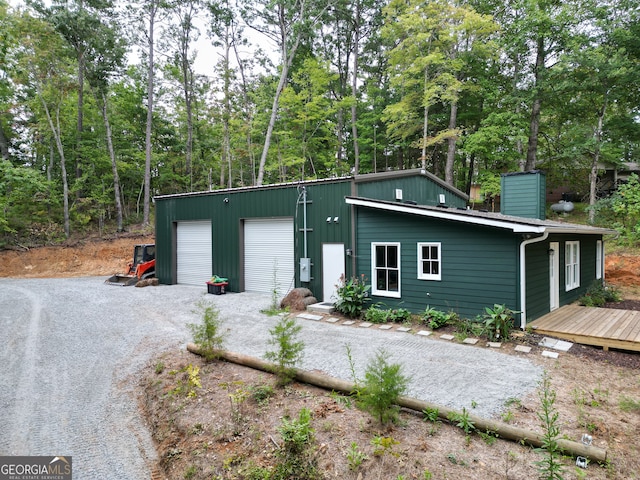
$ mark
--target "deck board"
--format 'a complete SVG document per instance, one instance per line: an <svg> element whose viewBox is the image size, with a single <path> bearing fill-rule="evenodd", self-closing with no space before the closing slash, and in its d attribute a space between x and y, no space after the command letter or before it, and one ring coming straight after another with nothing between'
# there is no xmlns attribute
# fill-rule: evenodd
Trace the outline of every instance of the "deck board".
<svg viewBox="0 0 640 480"><path fill-rule="evenodd" d="M613 348L635 351L640 351L640 312L626 310L589 307L574 305L566 305L532 322L528 325L537 333L570 340L577 343L602 347L606 349Z"/></svg>

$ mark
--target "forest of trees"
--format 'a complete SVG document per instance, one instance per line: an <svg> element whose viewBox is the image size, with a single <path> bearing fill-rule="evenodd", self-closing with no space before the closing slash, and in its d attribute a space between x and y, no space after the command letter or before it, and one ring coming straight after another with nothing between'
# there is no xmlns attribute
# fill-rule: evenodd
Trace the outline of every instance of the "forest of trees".
<svg viewBox="0 0 640 480"><path fill-rule="evenodd" d="M467 193L474 182L494 186L501 172L544 169L549 185L569 184L592 204L596 202L598 166L640 161L640 8L637 0L221 0L29 0L25 3L0 1L0 245L29 236L52 242L89 229L121 232L128 224L153 224L153 196L158 195L422 167Z"/></svg>

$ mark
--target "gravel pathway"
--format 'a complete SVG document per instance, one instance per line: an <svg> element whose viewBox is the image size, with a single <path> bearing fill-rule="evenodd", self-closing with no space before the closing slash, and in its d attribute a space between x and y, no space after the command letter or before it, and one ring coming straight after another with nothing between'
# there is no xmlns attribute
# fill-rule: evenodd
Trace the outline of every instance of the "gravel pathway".
<svg viewBox="0 0 640 480"><path fill-rule="evenodd" d="M272 302L268 295L248 294L206 295L204 287L170 286L140 288L107 286L103 277L63 279L0 279L0 340L4 347L0 352L0 424L0 455L72 455L75 479L141 479L150 477L150 467L157 459L150 436L138 411L136 402L137 372L160 352L172 348L183 348L190 338L186 324L200 321L194 309L199 300L215 303L230 333L226 343L228 350L260 357L267 349L268 331L278 319L258 313ZM508 397L523 397L535 388L543 370L527 360L487 349L454 344L408 334L302 320L301 337L306 346L302 368L320 370L340 378L351 379L346 349L349 344L358 377L362 375L368 361L380 347L390 353L392 361L402 363L405 374L411 377L410 396L459 409L476 404L475 414L489 416L498 414Z"/></svg>

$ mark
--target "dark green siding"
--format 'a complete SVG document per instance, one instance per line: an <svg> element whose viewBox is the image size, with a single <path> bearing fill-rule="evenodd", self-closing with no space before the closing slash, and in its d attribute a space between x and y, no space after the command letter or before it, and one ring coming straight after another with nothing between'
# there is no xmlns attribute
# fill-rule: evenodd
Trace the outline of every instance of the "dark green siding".
<svg viewBox="0 0 640 480"><path fill-rule="evenodd" d="M530 218L535 218L544 220L546 215L546 205L545 201L546 189L546 181L544 173L538 171L513 174L506 174L501 177L501 214Z"/></svg>
<svg viewBox="0 0 640 480"><path fill-rule="evenodd" d="M259 189L237 189L203 194L156 198L156 213L157 275L161 283L170 284L175 283L175 246L174 235L176 222L188 220L212 220L213 273L229 278L230 291L241 291L243 282L242 235L242 220L254 218L285 217L294 218L294 232L296 285L299 285L299 259L304 255L304 206L302 202L302 186L289 185L280 187L270 187ZM351 208L344 202L344 197L351 194L351 183L346 181L303 184L307 194L307 255L312 261L312 282L301 284L311 289L317 297L322 297L321 258L323 243L344 243L346 248L351 248ZM347 275L352 274L348 264L346 264ZM329 216L332 220L327 222Z"/></svg>
<svg viewBox="0 0 640 480"><path fill-rule="evenodd" d="M445 205L452 207L465 207L467 203L466 197L431 180L427 176L415 175L413 176L398 177L391 180L381 180L362 182L357 182L357 196L373 199L392 201L396 201L396 189L401 189L403 193L403 201L414 201L421 205L435 206L439 204L439 194L445 194Z"/></svg>
<svg viewBox="0 0 640 480"><path fill-rule="evenodd" d="M564 234L562 235L552 235L544 242L536 243L526 247L526 278L527 322L531 322L549 312L550 296L549 273L549 248L551 242L559 242L559 305L563 306L572 303L585 294L587 290L596 280L596 255L597 241L603 238L599 235L576 235ZM566 241L580 241L580 287L566 292L565 246Z"/></svg>
<svg viewBox="0 0 640 480"><path fill-rule="evenodd" d="M561 268L560 275L560 305L572 303L585 294L589 287L596 281L595 277L596 269L596 241L602 238L599 236L589 236L585 235L578 238L574 236L563 236L559 237L561 254L560 261ZM566 274L565 265L565 241L580 240L580 287L569 291L565 291L565 278Z"/></svg>
<svg viewBox="0 0 640 480"><path fill-rule="evenodd" d="M526 246L525 256L526 260L526 300L527 310L526 314L528 322L533 320L549 312L550 299L549 270L549 246L550 241L536 243ZM560 264L560 270L562 270L562 261Z"/></svg>
<svg viewBox="0 0 640 480"><path fill-rule="evenodd" d="M500 230L432 219L403 214L393 214L360 207L357 212L358 237L357 242L357 272L371 279L371 242L401 242L401 299L374 296L371 301L383 303L390 307L400 306L417 313L429 306L445 311L454 310L462 316L473 318L493 303L504 304L517 310L518 300L518 286L516 281L518 272L518 246L515 236ZM442 281L417 280L417 242L441 242L442 268Z"/></svg>

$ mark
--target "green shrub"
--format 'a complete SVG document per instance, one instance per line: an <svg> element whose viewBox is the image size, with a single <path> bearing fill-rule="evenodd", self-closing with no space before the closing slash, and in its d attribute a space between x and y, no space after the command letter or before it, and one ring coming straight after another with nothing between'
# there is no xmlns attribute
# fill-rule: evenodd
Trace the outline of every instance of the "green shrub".
<svg viewBox="0 0 640 480"><path fill-rule="evenodd" d="M313 454L314 430L311 426L311 411L304 407L300 412L297 419L284 418L281 425L278 429L283 441L278 453L279 460L271 477L275 480L286 480L295 478L312 480L322 478L322 473L318 470L316 458Z"/></svg>
<svg viewBox="0 0 640 480"><path fill-rule="evenodd" d="M602 282L594 282L589 288L585 294L579 298L579 303L584 306L595 307L601 307L610 302L619 302L622 298L620 292L613 286L606 285Z"/></svg>
<svg viewBox="0 0 640 480"><path fill-rule="evenodd" d="M409 379L401 373L401 365L388 363L388 353L383 350L378 350L375 356L366 368L364 382L359 393L359 405L383 424L396 421L399 408L397 404L398 398L406 392Z"/></svg>
<svg viewBox="0 0 640 480"><path fill-rule="evenodd" d="M510 329L514 327L515 316L516 312L510 309L504 305L494 304L493 308L485 307L485 312L482 316L482 320L484 321L485 331L490 340L497 341L508 338Z"/></svg>
<svg viewBox="0 0 640 480"><path fill-rule="evenodd" d="M396 308L398 309L393 309L389 311L388 318L390 322L398 323L402 323L408 321L411 317L411 313L407 309L401 308Z"/></svg>
<svg viewBox="0 0 640 480"><path fill-rule="evenodd" d="M425 310L422 314L422 319L423 323L433 330L440 328L448 324L453 318L455 314L451 313L446 313L431 307L427 306Z"/></svg>
<svg viewBox="0 0 640 480"><path fill-rule="evenodd" d="M365 321L377 324L387 323L388 319L388 311L380 308L378 305L374 305L366 309L364 317Z"/></svg>
<svg viewBox="0 0 640 480"><path fill-rule="evenodd" d="M341 278L337 290L338 299L335 303L335 307L337 311L351 318L355 318L360 316L364 307L365 302L368 301L368 292L371 286L366 284L365 276L361 274L360 278L354 277L347 281L344 277Z"/></svg>
<svg viewBox="0 0 640 480"><path fill-rule="evenodd" d="M199 345L203 356L208 360L212 360L217 357L216 350L221 350L224 344L225 334L222 330L222 322L219 317L219 312L214 306L204 301L200 301L197 305L198 310L194 313L201 313L202 317L202 323L198 324L188 324L188 327L191 331L194 343Z"/></svg>
<svg viewBox="0 0 640 480"><path fill-rule="evenodd" d="M394 309L382 309L379 303L368 308L365 312L364 319L365 321L378 324L390 322L398 323L402 323L410 319L411 313L407 310L402 308Z"/></svg>
<svg viewBox="0 0 640 480"><path fill-rule="evenodd" d="M294 369L296 365L302 358L304 347L304 342L297 341L297 336L302 328L293 318L282 317L274 327L269 331L270 337L268 344L276 347L275 351L269 351L265 353L265 359L276 364L275 372L279 379L280 386L291 382L294 376Z"/></svg>

